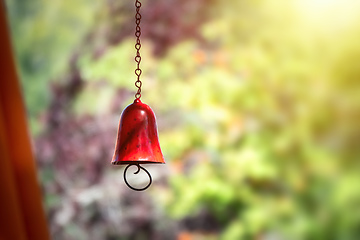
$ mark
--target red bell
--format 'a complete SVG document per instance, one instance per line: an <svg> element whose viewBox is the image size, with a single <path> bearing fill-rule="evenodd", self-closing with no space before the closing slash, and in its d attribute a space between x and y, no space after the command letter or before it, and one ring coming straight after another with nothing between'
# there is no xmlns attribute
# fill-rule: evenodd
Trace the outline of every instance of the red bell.
<svg viewBox="0 0 360 240"><path fill-rule="evenodd" d="M135 99L134 103L127 106L123 111L120 119L114 155L112 160L112 164L117 165L126 164L130 164L125 170L124 175L124 179L127 185L134 190L145 190L151 183L151 175L142 167L138 164L161 163L165 163L160 147L157 130L156 119L154 113L150 107L139 100L141 99ZM141 168L149 175L150 179L148 186L142 189L137 189L130 186L126 180L126 171L130 165L137 165L138 171L134 173L137 174Z"/></svg>

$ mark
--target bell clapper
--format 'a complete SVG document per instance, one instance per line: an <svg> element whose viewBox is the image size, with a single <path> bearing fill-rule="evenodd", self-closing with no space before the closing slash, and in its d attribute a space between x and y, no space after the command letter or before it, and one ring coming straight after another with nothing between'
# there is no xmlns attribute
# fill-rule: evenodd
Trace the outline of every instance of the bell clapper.
<svg viewBox="0 0 360 240"><path fill-rule="evenodd" d="M124 180L127 186L133 190L138 191L143 191L147 189L152 183L152 179L151 175L146 169L142 167L138 164L133 163L135 164L130 164L125 168L124 173ZM134 174L138 174L140 172L140 168L141 169L146 172L149 177L149 181L148 185L144 186L146 187L140 188L136 188L130 185L127 180L126 177L126 173L129 167L131 166L134 165L138 167L137 171L135 172L134 173Z"/></svg>

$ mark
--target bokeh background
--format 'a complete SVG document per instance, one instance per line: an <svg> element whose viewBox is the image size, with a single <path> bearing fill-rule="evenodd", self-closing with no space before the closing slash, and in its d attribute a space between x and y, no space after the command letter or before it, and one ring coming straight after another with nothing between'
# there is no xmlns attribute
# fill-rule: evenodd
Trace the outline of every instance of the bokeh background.
<svg viewBox="0 0 360 240"><path fill-rule="evenodd" d="M119 117L123 108L133 102L135 91L134 0L115 1L6 0L14 50L27 108L41 187L52 238L56 240L171 239L186 240L233 239L324 239L355 240L360 238L360 1L354 0L144 0L142 10L142 100L153 108L157 117L161 145L167 165L148 166L155 180L150 189L141 193L128 190L122 179L123 168L111 166ZM144 175L129 179L138 185L146 181Z"/></svg>

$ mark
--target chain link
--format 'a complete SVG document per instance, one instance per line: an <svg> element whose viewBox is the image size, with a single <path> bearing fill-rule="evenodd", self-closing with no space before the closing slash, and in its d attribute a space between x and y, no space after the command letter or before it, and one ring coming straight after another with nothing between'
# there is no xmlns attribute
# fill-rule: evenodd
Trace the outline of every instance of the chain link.
<svg viewBox="0 0 360 240"><path fill-rule="evenodd" d="M135 32L136 40L135 49L137 50L135 58L135 62L137 63L137 67L135 70L135 74L137 77L137 81L136 79L135 85L138 89L136 95L135 93L135 98L138 99L142 98L141 97L141 89L142 83L140 79L140 75L142 74L142 70L140 68L141 57L140 55L141 41L140 43L141 30L140 25L141 17L142 17L140 13L141 2L138 0L136 0L135 5L136 9L135 20L136 25Z"/></svg>

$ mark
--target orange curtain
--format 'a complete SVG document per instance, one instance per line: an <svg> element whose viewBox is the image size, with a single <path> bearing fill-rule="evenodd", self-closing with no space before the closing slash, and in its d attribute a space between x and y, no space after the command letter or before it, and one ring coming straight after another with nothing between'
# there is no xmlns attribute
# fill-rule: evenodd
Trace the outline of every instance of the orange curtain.
<svg viewBox="0 0 360 240"><path fill-rule="evenodd" d="M36 168L32 151L26 123L26 116L21 94L20 87L16 72L6 20L5 4L2 0L0 3L0 109L0 240L50 240L42 204L41 192L37 181Z"/></svg>

